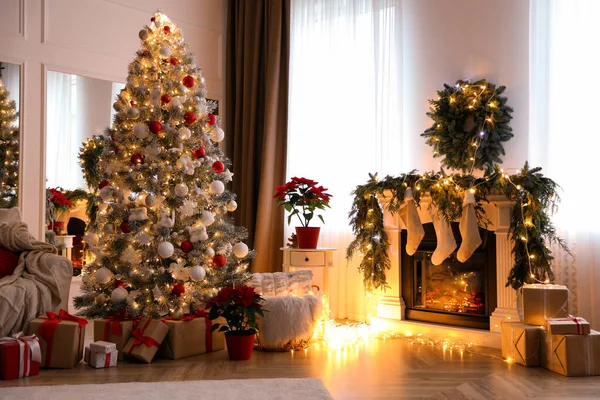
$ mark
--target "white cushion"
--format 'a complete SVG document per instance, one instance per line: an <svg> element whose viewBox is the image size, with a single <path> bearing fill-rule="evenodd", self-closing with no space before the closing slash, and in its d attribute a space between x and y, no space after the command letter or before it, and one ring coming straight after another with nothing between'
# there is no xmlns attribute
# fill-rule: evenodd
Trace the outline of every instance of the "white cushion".
<svg viewBox="0 0 600 400"><path fill-rule="evenodd" d="M20 210L17 206L12 208L6 208L4 209L0 208L0 222L7 222L20 221L22 220Z"/></svg>

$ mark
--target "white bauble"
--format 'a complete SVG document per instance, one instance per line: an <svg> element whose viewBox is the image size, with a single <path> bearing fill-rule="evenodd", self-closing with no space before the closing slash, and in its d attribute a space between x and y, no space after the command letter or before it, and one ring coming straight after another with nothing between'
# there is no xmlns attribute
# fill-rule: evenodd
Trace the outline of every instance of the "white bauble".
<svg viewBox="0 0 600 400"><path fill-rule="evenodd" d="M152 207L156 202L156 196L152 194L148 194L145 199L145 204L150 207Z"/></svg>
<svg viewBox="0 0 600 400"><path fill-rule="evenodd" d="M181 83L178 87L179 91L182 93L187 93L189 89L184 85L182 84Z"/></svg>
<svg viewBox="0 0 600 400"><path fill-rule="evenodd" d="M168 46L164 45L160 47L159 52L160 55L165 58L171 56L172 52L170 48Z"/></svg>
<svg viewBox="0 0 600 400"><path fill-rule="evenodd" d="M142 245L147 245L151 240L151 236L148 234L144 232L140 234L139 235L137 238L138 243Z"/></svg>
<svg viewBox="0 0 600 400"><path fill-rule="evenodd" d="M106 295L102 293L97 296L96 296L95 300L95 304L99 306L103 306L106 303L107 299Z"/></svg>
<svg viewBox="0 0 600 400"><path fill-rule="evenodd" d="M233 253L236 257L241 259L242 258L246 257L248 255L249 249L247 245L244 243L240 242L233 246Z"/></svg>
<svg viewBox="0 0 600 400"><path fill-rule="evenodd" d="M174 247L172 243L168 242L161 242L158 247L158 253L161 258L167 258L171 257L174 253Z"/></svg>
<svg viewBox="0 0 600 400"><path fill-rule="evenodd" d="M216 181L211 182L209 188L209 192L213 194L220 194L224 192L225 188L224 183L218 180L214 180Z"/></svg>
<svg viewBox="0 0 600 400"><path fill-rule="evenodd" d="M137 108L135 107L130 107L127 111L127 117L130 119L135 119L139 118L140 112L141 111Z"/></svg>
<svg viewBox="0 0 600 400"><path fill-rule="evenodd" d="M116 287L111 293L111 301L114 302L118 302L125 301L127 298L128 294L127 290L121 287Z"/></svg>
<svg viewBox="0 0 600 400"><path fill-rule="evenodd" d="M106 233L113 233L114 231L114 225L112 224L105 224L103 228L103 232Z"/></svg>
<svg viewBox="0 0 600 400"><path fill-rule="evenodd" d="M143 30L140 30L138 35L141 40L144 41L149 37L149 32L145 29L141 29Z"/></svg>
<svg viewBox="0 0 600 400"><path fill-rule="evenodd" d="M200 281L204 279L206 275L206 273L205 269L201 266L198 265L191 268L190 277L193 281Z"/></svg>
<svg viewBox="0 0 600 400"><path fill-rule="evenodd" d="M84 240L92 247L96 247L98 245L99 241L99 236L95 233L89 233L84 236Z"/></svg>
<svg viewBox="0 0 600 400"><path fill-rule="evenodd" d="M107 284L113 278L113 274L109 269L105 267L101 267L95 272L96 281L101 284Z"/></svg>
<svg viewBox="0 0 600 400"><path fill-rule="evenodd" d="M134 126L134 133L136 137L140 139L144 139L148 137L149 133L149 130L147 125L145 124L139 123Z"/></svg>
<svg viewBox="0 0 600 400"><path fill-rule="evenodd" d="M184 183L179 183L181 184L177 184L174 189L175 195L179 197L183 197L187 195L189 191L189 190L188 186Z"/></svg>
<svg viewBox="0 0 600 400"><path fill-rule="evenodd" d="M215 256L215 252L213 248L209 247L203 251L203 255L208 258L211 258Z"/></svg>
<svg viewBox="0 0 600 400"><path fill-rule="evenodd" d="M203 210L200 216L200 222L205 226L209 226L213 223L214 223L215 218L213 213L210 211L205 210L204 212Z"/></svg>
<svg viewBox="0 0 600 400"><path fill-rule="evenodd" d="M231 212L235 211L237 208L237 202L233 200L231 200L227 202L226 205L228 211Z"/></svg>
<svg viewBox="0 0 600 400"><path fill-rule="evenodd" d="M224 131L219 127L217 126L212 130L211 135L211 139L215 142L220 142L224 139L225 135Z"/></svg>
<svg viewBox="0 0 600 400"><path fill-rule="evenodd" d="M191 131L190 129L186 127L183 127L178 130L178 131L180 139L185 140L190 138L191 136Z"/></svg>

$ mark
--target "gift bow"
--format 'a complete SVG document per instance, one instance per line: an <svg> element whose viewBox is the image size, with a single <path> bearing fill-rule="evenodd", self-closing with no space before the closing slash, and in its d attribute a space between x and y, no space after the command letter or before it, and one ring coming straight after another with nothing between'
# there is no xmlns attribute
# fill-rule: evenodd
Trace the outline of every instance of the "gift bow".
<svg viewBox="0 0 600 400"><path fill-rule="evenodd" d="M212 320L209 319L209 315L205 310L201 309L196 309L193 314L189 314L185 316L180 321L187 322L191 321L197 318L205 318L206 329L205 333L206 351L211 353L213 345L212 339ZM168 317L160 320L164 322L168 320L175 320L174 317Z"/></svg>
<svg viewBox="0 0 600 400"><path fill-rule="evenodd" d="M145 330L151 321L152 320L148 318L143 328L137 328L132 331L131 335L135 340L127 353L131 354L135 347L141 344L143 344L149 347L153 346L158 348L161 344L151 337L147 336L142 336Z"/></svg>
<svg viewBox="0 0 600 400"><path fill-rule="evenodd" d="M77 322L81 331L84 326L88 324L87 320L72 315L63 309L60 309L58 314L51 312L47 312L47 318L41 325L38 332L40 337L45 340L47 344L45 366L50 366L54 336L57 325L62 321L70 321ZM81 348L82 335L80 331L78 347L78 354L80 354Z"/></svg>
<svg viewBox="0 0 600 400"><path fill-rule="evenodd" d="M571 321L575 323L576 325L577 330L577 334L581 334L580 335L584 334L584 330L583 325L579 322L581 321L585 321L585 319L580 317L575 317L569 314L568 313L567 317L561 318L550 318L547 320L552 321Z"/></svg>
<svg viewBox="0 0 600 400"><path fill-rule="evenodd" d="M19 378L26 376L29 376L31 369L31 362L41 362L41 350L39 340L36 335L24 336L23 332L19 332L9 337L0 338L0 343L5 343L16 342L19 346L20 350L19 365Z"/></svg>

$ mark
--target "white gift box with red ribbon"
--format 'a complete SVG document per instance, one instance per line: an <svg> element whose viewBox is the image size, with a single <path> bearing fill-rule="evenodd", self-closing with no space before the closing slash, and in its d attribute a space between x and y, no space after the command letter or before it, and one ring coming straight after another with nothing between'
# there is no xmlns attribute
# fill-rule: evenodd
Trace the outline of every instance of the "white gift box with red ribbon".
<svg viewBox="0 0 600 400"><path fill-rule="evenodd" d="M21 332L8 337L0 338L0 344L11 345L17 345L19 349L18 352L18 368L13 365L0 366L2 379L13 379L36 375L39 373L39 364L41 361L41 350L38 338L34 335L26 336ZM8 362L12 360L4 360Z"/></svg>
<svg viewBox="0 0 600 400"><path fill-rule="evenodd" d="M95 368L105 368L112 367L117 365L118 352L115 343L100 341L98 341L91 344L85 348L85 354L84 359L87 364Z"/></svg>

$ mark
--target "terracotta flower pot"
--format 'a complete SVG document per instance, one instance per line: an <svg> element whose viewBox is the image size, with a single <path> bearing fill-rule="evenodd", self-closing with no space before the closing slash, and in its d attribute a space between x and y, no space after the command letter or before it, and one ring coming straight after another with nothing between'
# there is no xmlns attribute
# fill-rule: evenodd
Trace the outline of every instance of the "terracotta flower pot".
<svg viewBox="0 0 600 400"><path fill-rule="evenodd" d="M255 333L251 331L229 331L225 333L225 337L230 361L231 360L236 361L249 360L251 357L254 344Z"/></svg>
<svg viewBox="0 0 600 400"><path fill-rule="evenodd" d="M320 227L295 227L298 244L298 247L302 249L316 249L318 243L320 231Z"/></svg>

